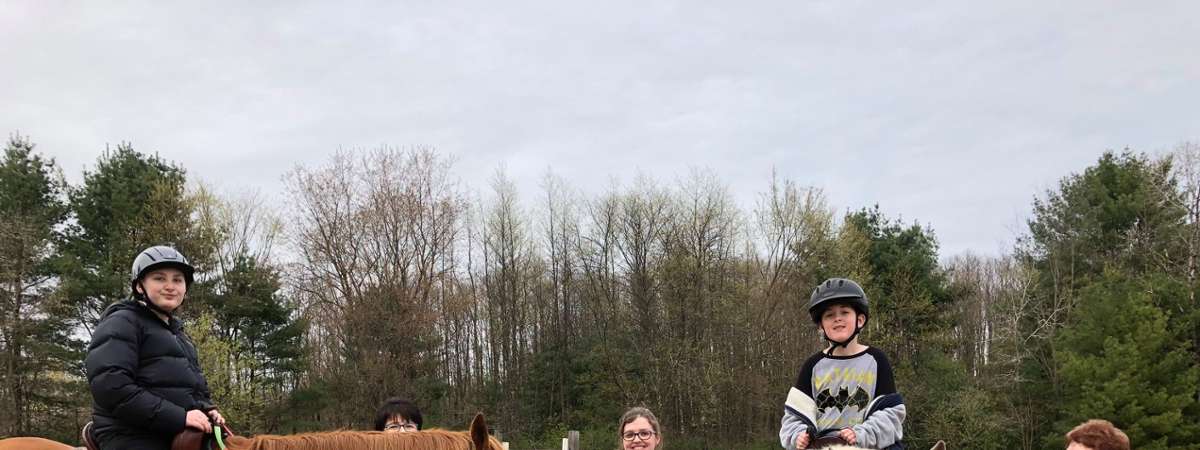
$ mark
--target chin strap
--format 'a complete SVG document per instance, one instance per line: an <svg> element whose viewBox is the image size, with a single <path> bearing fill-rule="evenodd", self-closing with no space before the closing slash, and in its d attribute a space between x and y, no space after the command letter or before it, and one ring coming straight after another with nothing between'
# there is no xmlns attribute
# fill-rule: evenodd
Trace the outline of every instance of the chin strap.
<svg viewBox="0 0 1200 450"><path fill-rule="evenodd" d="M831 346L829 350L829 354L832 354L838 347L847 348L849 343L851 343L859 334L869 320L869 316L864 316L867 317L862 326L857 326L857 316L855 319L856 326L854 332L844 341L840 342L830 338L822 327L822 335L826 341L830 343Z"/></svg>
<svg viewBox="0 0 1200 450"><path fill-rule="evenodd" d="M153 311L160 313L168 317L168 318L172 316L171 313L162 309L149 300L146 294L139 292L135 286L134 291L134 298L141 304L145 306ZM141 285L139 281L139 287Z"/></svg>
<svg viewBox="0 0 1200 450"><path fill-rule="evenodd" d="M862 328L857 326L852 334L847 340L840 342L829 338L827 334L822 333L826 341L830 343L831 347L829 352L831 355L835 349L839 346L845 348L849 345L848 344L854 340L860 332Z"/></svg>

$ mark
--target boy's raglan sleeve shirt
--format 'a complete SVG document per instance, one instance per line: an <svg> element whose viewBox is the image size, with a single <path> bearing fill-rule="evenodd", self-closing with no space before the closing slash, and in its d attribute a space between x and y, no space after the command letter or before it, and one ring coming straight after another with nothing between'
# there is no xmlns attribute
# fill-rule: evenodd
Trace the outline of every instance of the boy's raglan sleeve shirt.
<svg viewBox="0 0 1200 450"><path fill-rule="evenodd" d="M901 396L896 390L893 373L890 362L882 351L872 347L867 351L876 359L877 365L876 388L875 395L868 407L863 423L852 427L857 437L857 445L862 447L882 449L901 441L903 437L903 422L906 416L906 409Z"/></svg>

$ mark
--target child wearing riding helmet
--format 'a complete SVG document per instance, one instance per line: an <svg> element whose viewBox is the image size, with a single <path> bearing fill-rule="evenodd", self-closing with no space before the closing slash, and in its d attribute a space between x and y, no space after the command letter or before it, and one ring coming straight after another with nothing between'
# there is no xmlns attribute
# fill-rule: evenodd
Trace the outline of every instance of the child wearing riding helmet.
<svg viewBox="0 0 1200 450"><path fill-rule="evenodd" d="M195 348L174 314L183 302L193 281L194 269L182 254L168 246L155 246L143 250L134 260L131 271L132 298L111 305L103 312L94 332L85 361L88 382L93 396L93 436L101 449L169 449L175 435L188 427L209 433L213 423L223 425L225 420L213 405L207 383L200 369Z"/></svg>
<svg viewBox="0 0 1200 450"><path fill-rule="evenodd" d="M784 449L804 449L819 439L839 438L847 444L873 449L900 449L906 410L902 398L896 391L892 370L886 355L878 349L861 344L857 337L869 319L869 306L866 294L858 284L849 279L833 278L818 285L811 294L808 311L829 346L811 357L802 365L797 380L787 396L779 434Z"/></svg>

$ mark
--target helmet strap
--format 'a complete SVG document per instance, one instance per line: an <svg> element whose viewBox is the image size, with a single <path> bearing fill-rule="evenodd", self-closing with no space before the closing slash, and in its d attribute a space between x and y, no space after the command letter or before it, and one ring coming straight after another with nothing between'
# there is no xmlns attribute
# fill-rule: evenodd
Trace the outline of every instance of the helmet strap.
<svg viewBox="0 0 1200 450"><path fill-rule="evenodd" d="M825 338L831 345L829 353L831 354L839 347L847 348L849 343L853 341L861 331L861 327L856 326L855 330L849 338L844 341L837 341L831 338L825 333Z"/></svg>
<svg viewBox="0 0 1200 450"><path fill-rule="evenodd" d="M865 326L868 319L864 320L863 325L859 326L857 320L857 316L861 314L856 311L855 326L854 332L844 341L837 341L829 337L828 333L826 333L822 327L822 335L830 345L829 353L831 356L837 347L848 348L849 343L853 342Z"/></svg>
<svg viewBox="0 0 1200 450"><path fill-rule="evenodd" d="M171 313L162 309L156 305L149 299L148 295L144 292L145 288L139 279L135 284L133 291L135 300L144 305L148 308L155 312L163 315L167 317L171 317ZM142 288L142 292L139 292L138 287Z"/></svg>

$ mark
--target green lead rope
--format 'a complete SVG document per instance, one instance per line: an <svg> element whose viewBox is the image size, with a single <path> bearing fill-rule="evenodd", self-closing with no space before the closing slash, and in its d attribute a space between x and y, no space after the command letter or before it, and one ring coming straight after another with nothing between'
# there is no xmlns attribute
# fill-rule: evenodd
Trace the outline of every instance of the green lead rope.
<svg viewBox="0 0 1200 450"><path fill-rule="evenodd" d="M219 448L222 450L226 450L226 446L223 442L222 435L222 430L220 426L216 426L214 429L214 435Z"/></svg>

